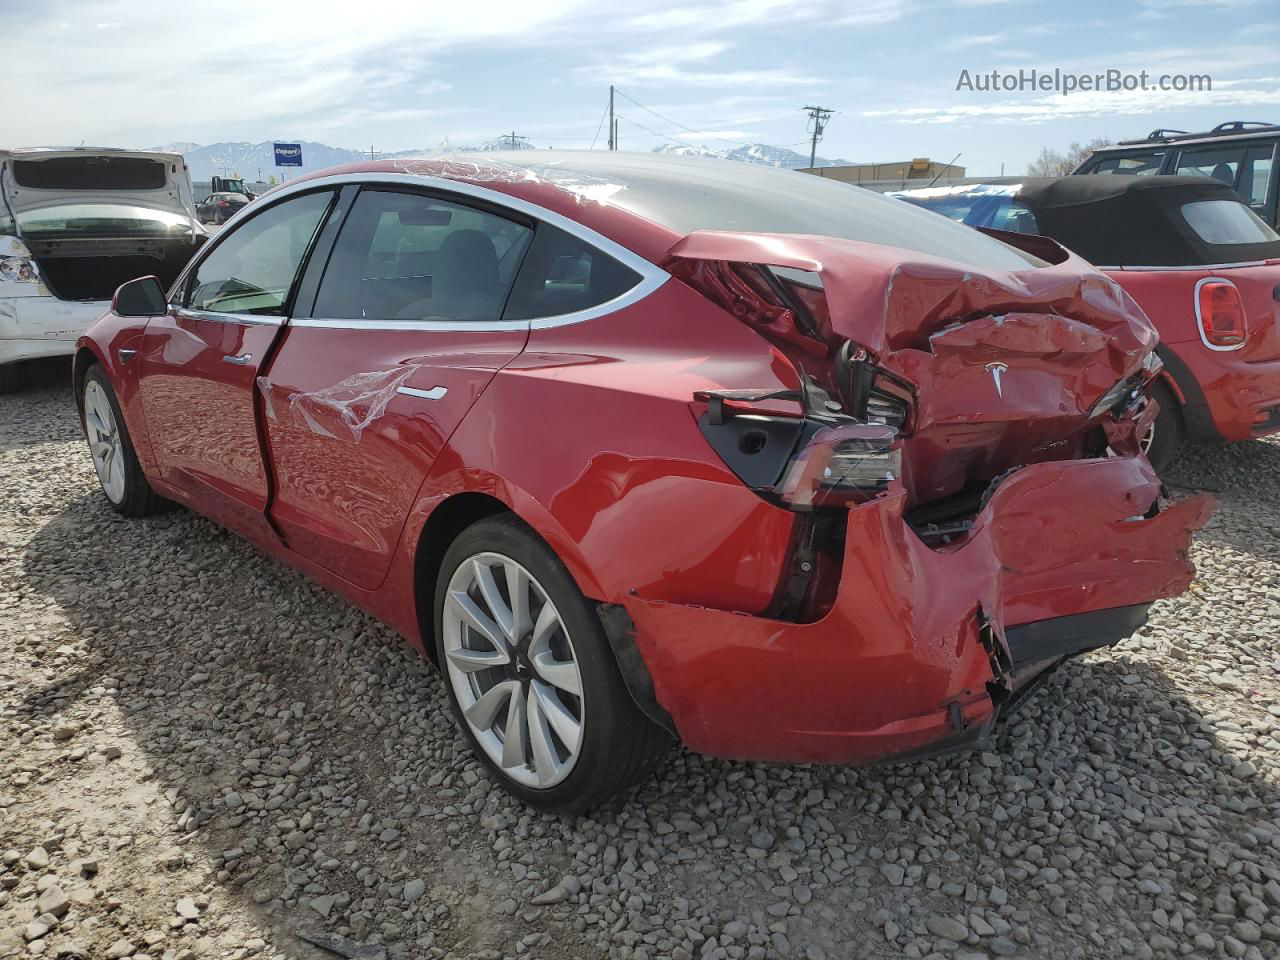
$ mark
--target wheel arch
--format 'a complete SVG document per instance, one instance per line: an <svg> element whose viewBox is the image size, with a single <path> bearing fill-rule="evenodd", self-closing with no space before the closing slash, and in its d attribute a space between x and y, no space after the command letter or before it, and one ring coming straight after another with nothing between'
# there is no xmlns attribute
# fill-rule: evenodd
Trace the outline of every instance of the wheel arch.
<svg viewBox="0 0 1280 960"><path fill-rule="evenodd" d="M456 488L442 497L427 497L437 501L430 509L414 543L413 566L413 600L416 623L425 653L434 661L434 591L444 555L457 537L476 522L499 514L511 514L518 519L551 550L564 566L583 595L599 603L602 591L573 542L544 508L526 492L512 488L509 483L482 484L484 490Z"/></svg>
<svg viewBox="0 0 1280 960"><path fill-rule="evenodd" d="M73 355L72 379L75 402L80 413L83 418L83 398L84 378L89 368L95 364L104 364L103 359L95 349L85 344L80 344Z"/></svg>

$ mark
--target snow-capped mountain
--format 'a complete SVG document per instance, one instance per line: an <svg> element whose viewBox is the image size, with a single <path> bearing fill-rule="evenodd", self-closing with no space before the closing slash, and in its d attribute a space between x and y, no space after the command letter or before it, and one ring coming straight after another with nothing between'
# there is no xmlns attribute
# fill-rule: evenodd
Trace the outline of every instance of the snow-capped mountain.
<svg viewBox="0 0 1280 960"><path fill-rule="evenodd" d="M237 142L222 142L206 145L174 143L163 149L175 149L184 154L193 181L206 181L216 175L237 175L251 180L264 178L276 171L272 140L259 143ZM283 168L290 176L335 165L354 162L368 157L363 151L334 147L310 141L301 141L304 167Z"/></svg>
<svg viewBox="0 0 1280 960"><path fill-rule="evenodd" d="M301 142L304 167L278 171L275 166L272 140L258 143L225 142L203 145L187 142L178 142L147 148L156 151L183 153L194 182L208 181L212 176L239 176L250 180L263 179L273 173L286 172L290 177L331 166L359 161L368 157L367 152L308 141ZM790 169L808 167L808 154L781 147L759 144L720 149L692 144L678 145L669 144L654 148L654 152L674 155L706 156ZM512 149L510 139L498 138L479 145L453 146L445 143L434 150L410 150L378 153L379 157L411 156L440 150L464 152ZM817 158L819 166L845 165L849 161ZM514 149L531 149L535 145L518 139Z"/></svg>
<svg viewBox="0 0 1280 960"><path fill-rule="evenodd" d="M654 152L682 156L704 156L770 166L792 169L809 167L809 155L786 148L762 144L754 144L722 149L693 144L685 145L665 144L654 148ZM816 166L838 166L849 165L852 161L840 160L831 160L820 156L815 159Z"/></svg>
<svg viewBox="0 0 1280 960"><path fill-rule="evenodd" d="M200 147L200 143L181 141L166 144L148 147L144 149L152 152L185 154Z"/></svg>

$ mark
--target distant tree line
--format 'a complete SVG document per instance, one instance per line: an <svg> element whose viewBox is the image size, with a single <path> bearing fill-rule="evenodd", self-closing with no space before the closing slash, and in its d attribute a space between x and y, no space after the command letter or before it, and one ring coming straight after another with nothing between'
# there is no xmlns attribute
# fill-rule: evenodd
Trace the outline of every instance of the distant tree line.
<svg viewBox="0 0 1280 960"><path fill-rule="evenodd" d="M1053 177L1069 175L1094 149L1111 144L1110 138L1095 138L1084 144L1075 141L1063 152L1044 147L1037 158L1028 165L1027 173L1032 176Z"/></svg>

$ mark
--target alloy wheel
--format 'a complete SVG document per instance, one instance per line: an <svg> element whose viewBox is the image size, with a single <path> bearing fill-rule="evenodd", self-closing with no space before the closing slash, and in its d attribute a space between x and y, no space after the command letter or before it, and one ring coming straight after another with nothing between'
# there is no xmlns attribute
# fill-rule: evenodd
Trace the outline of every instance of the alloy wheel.
<svg viewBox="0 0 1280 960"><path fill-rule="evenodd" d="M574 647L563 619L543 587L521 564L499 553L487 552L468 557L452 574L443 604L442 637L446 672L466 724L491 761L520 785L546 789L569 777L582 751L585 720L582 677Z"/></svg>
<svg viewBox="0 0 1280 960"><path fill-rule="evenodd" d="M1140 450L1144 455L1149 454L1150 450L1155 438L1156 432L1156 423L1153 421L1145 435L1140 439Z"/></svg>
<svg viewBox="0 0 1280 960"><path fill-rule="evenodd" d="M86 430L92 459L104 492L111 502L117 504L121 503L125 494L125 466L123 445L119 427L106 392L96 380L89 379L84 390L84 409Z"/></svg>

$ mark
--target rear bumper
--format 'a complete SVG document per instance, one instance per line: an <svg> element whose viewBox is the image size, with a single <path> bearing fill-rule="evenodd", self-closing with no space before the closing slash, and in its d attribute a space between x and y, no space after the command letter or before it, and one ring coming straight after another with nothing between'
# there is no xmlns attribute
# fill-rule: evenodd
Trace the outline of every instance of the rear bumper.
<svg viewBox="0 0 1280 960"><path fill-rule="evenodd" d="M1203 442L1238 442L1280 431L1280 360L1255 363L1247 362L1236 352L1207 350L1200 342L1170 345L1200 389L1201 397L1196 397L1184 389L1187 402L1184 418L1191 438ZM1176 378L1179 388L1184 387L1181 378Z"/></svg>
<svg viewBox="0 0 1280 960"><path fill-rule="evenodd" d="M1190 535L1208 519L1212 501L1198 496L1142 520L1158 497L1159 483L1143 457L1028 465L1011 476L993 494L964 543L935 550L923 545L903 519L904 496L895 494L850 510L841 583L834 606L820 621L800 624L629 596L622 602L635 626L635 643L651 676L655 698L691 749L720 756L766 761L859 764L953 750L982 737L1006 702L1065 656L1118 641L1138 626L1150 601L1182 592L1195 572L1186 557Z"/></svg>
<svg viewBox="0 0 1280 960"><path fill-rule="evenodd" d="M66 302L49 295L32 297L0 297L0 365L28 359L72 354L78 337L111 307L109 302Z"/></svg>

